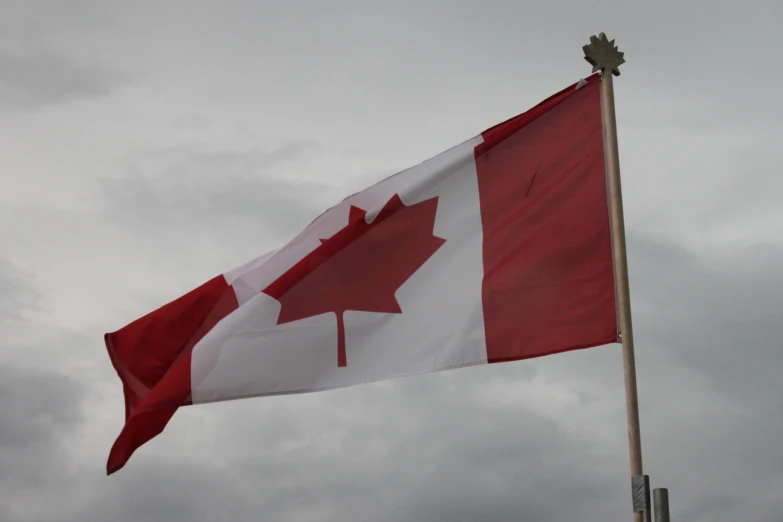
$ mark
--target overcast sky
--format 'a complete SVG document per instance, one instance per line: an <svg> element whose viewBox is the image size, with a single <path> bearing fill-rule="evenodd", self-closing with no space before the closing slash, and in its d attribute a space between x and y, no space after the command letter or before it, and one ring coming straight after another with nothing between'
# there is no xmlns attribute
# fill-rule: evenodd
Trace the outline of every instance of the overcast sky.
<svg viewBox="0 0 783 522"><path fill-rule="evenodd" d="M603 30L627 55L616 90L636 342L644 463L654 487L669 487L673 520L686 522L780 522L783 518L783 214L781 60L783 5L778 1L458 1L72 1L0 0L0 522L294 521L630 521L630 486L621 353L616 345L521 362L465 369L317 394L255 399L181 409L162 435L145 445L117 475L105 477L105 461L124 420L121 385L106 354L102 337L214 276L280 245L341 197L457 144L591 73L580 47Z"/></svg>

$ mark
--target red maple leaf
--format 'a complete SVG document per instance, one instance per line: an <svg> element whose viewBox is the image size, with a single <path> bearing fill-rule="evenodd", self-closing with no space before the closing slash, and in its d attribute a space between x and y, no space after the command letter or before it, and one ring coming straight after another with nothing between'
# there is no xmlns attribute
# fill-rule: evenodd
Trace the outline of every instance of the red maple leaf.
<svg viewBox="0 0 783 522"><path fill-rule="evenodd" d="M280 301L281 310L276 324L282 324L330 312L336 313L338 330L338 367L347 366L345 347L345 329L343 313L348 310L387 313L403 313L394 294L441 246L446 240L432 235L438 202L436 197L406 207L396 193L386 204L372 223L366 223L366 211L354 206L350 207L348 224L329 239L321 239L321 244L262 292Z"/></svg>

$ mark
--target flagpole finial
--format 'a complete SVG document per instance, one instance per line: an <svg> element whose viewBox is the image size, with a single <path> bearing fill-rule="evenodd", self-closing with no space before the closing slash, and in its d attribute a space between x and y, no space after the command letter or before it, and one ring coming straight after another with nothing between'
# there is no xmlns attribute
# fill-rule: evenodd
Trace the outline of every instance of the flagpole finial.
<svg viewBox="0 0 783 522"><path fill-rule="evenodd" d="M608 40L606 34L602 32L597 36L594 35L590 37L590 44L584 45L583 49L586 61L593 65L593 72L606 70L610 70L616 76L620 76L619 66L625 62L624 53L619 51L614 39Z"/></svg>

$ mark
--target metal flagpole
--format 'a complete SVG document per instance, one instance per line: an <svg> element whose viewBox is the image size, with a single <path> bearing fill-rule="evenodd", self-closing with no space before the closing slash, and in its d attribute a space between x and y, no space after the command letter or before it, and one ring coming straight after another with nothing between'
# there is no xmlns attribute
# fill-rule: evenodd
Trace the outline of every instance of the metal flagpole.
<svg viewBox="0 0 783 522"><path fill-rule="evenodd" d="M649 495L649 480L643 473L639 414L630 297L621 184L613 83L613 76L620 76L619 66L625 62L624 55L603 32L598 36L591 36L590 44L583 46L585 58L593 67L593 72L601 71L601 90L606 166L608 179L615 276L617 288L617 300L624 366L627 418L634 515L634 522L649 522L651 518Z"/></svg>

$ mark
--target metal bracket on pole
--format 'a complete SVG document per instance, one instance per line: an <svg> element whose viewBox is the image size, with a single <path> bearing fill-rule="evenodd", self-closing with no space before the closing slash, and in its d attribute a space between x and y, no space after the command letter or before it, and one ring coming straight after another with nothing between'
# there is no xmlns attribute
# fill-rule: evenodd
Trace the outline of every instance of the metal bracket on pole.
<svg viewBox="0 0 783 522"><path fill-rule="evenodd" d="M644 513L646 522L650 520L651 509L650 494L650 484L648 475L632 476L632 493L633 509L635 513Z"/></svg>

